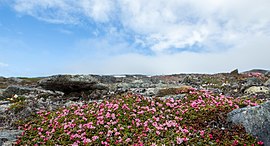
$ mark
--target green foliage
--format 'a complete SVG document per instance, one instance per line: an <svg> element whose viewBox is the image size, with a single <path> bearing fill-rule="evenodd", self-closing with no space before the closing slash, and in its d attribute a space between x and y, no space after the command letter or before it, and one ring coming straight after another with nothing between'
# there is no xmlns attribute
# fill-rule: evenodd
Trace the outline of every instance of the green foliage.
<svg viewBox="0 0 270 146"><path fill-rule="evenodd" d="M180 100L169 99L163 100L157 98L151 99L138 95L131 95L121 96L114 99L106 100L100 103L92 103L81 106L73 105L67 108L63 108L55 112L39 111L37 117L26 123L22 123L21 129L26 130L16 144L21 145L87 145L130 145L134 144L155 145L173 145L177 144L182 145L250 145L258 145L255 138L247 134L242 126L238 125L231 125L226 122L226 117L227 113L240 106L255 105L260 103L261 101L254 99L249 100L241 99L235 99L231 97L227 97L220 95L216 95L206 91L190 91L186 97Z"/></svg>

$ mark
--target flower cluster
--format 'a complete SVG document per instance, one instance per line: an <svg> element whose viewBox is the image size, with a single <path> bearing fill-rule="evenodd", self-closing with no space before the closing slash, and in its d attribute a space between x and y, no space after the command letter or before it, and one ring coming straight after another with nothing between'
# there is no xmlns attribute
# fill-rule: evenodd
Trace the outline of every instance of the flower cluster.
<svg viewBox="0 0 270 146"><path fill-rule="evenodd" d="M173 99L147 98L140 95L134 95L130 94L113 99L107 100L100 103L91 103L80 106L78 105L73 105L67 108L63 108L55 112L39 111L37 118L19 127L24 130L23 134L17 142L18 145L70 145L74 146L83 145L132 145L136 146L147 145L179 145L183 144L210 145L263 145L263 142L257 142L255 138L245 133L243 127L237 126L231 128L225 123L225 119L226 114L234 109L248 105L253 106L261 102L255 98L249 99L236 99L232 97L226 97L222 95L216 95L208 91L202 90L192 90L182 99Z"/></svg>

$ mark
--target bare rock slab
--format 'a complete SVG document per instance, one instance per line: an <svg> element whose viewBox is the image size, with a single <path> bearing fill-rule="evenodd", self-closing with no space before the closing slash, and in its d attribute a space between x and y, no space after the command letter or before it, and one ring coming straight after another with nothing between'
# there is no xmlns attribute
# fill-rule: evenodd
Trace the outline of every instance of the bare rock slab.
<svg viewBox="0 0 270 146"><path fill-rule="evenodd" d="M55 75L57 76L53 76L40 80L38 85L45 89L55 91L61 91L65 93L78 92L82 91L99 89L100 90L107 89L107 86L103 84L101 84L96 76L92 75Z"/></svg>
<svg viewBox="0 0 270 146"><path fill-rule="evenodd" d="M266 146L269 146L270 144L270 101L268 101L260 105L253 107L247 107L233 110L232 112L228 113L228 121L233 123L234 124L240 124L244 126L246 131L247 132L256 137L258 137L259 140L263 141Z"/></svg>

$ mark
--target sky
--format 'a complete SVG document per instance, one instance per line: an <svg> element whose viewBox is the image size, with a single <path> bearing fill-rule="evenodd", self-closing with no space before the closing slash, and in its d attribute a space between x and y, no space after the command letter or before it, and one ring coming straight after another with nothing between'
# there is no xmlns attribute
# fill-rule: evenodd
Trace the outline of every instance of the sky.
<svg viewBox="0 0 270 146"><path fill-rule="evenodd" d="M30 77L60 74L98 74L102 75L121 74L144 74L149 75L187 73L208 73L229 72L237 68L241 71L253 69L270 69L270 0L157 0L0 0L0 76L26 76Z"/></svg>

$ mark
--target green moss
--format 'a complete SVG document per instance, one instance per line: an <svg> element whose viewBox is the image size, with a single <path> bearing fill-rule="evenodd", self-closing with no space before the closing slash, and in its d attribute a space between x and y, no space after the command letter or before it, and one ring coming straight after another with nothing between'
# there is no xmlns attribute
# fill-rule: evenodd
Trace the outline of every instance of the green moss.
<svg viewBox="0 0 270 146"><path fill-rule="evenodd" d="M174 95L184 93L188 93L188 92L193 90L192 87L188 86L181 86L183 87L176 88L172 88L160 89L157 94L157 97L162 97L168 95Z"/></svg>
<svg viewBox="0 0 270 146"><path fill-rule="evenodd" d="M16 115L18 113L26 107L27 105L25 101L20 101L13 103L9 108L9 110L12 110Z"/></svg>

